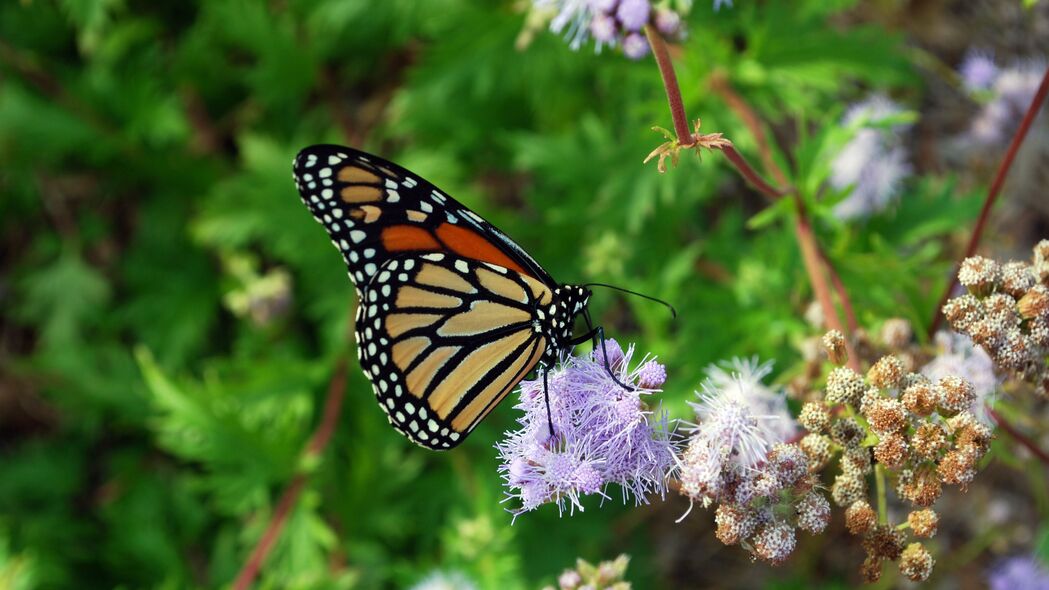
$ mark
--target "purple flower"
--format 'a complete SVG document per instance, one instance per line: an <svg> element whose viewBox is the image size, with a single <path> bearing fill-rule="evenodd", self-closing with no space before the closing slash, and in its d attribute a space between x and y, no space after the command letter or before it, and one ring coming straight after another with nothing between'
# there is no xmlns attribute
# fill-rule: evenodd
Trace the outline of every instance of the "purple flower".
<svg viewBox="0 0 1049 590"><path fill-rule="evenodd" d="M1000 560L988 571L988 582L991 590L1049 590L1049 569L1032 556L1015 556Z"/></svg>
<svg viewBox="0 0 1049 590"><path fill-rule="evenodd" d="M658 8L655 12L654 21L655 25L659 32L666 36L675 36L681 33L682 20L680 15L674 11L663 8Z"/></svg>
<svg viewBox="0 0 1049 590"><path fill-rule="evenodd" d="M642 58L648 54L649 48L648 43L645 37L637 33L629 33L623 41L623 51L626 56L631 59L637 60Z"/></svg>
<svg viewBox="0 0 1049 590"><path fill-rule="evenodd" d="M910 125L898 124L891 128L877 127L865 127L858 130L850 142L843 147L831 164L830 185L839 190L851 188L849 196L835 206L834 213L837 218L845 220L868 216L884 209L896 195L902 182L912 171L901 135ZM851 107L843 118L842 125L877 124L892 116L902 113L900 107L884 96L876 95Z"/></svg>
<svg viewBox="0 0 1049 590"><path fill-rule="evenodd" d="M610 44L615 42L617 33L615 19L607 14L597 14L593 19L590 26L591 34L593 35L599 46L603 44Z"/></svg>
<svg viewBox="0 0 1049 590"><path fill-rule="evenodd" d="M988 413L988 406L993 406L999 381L995 374L993 360L982 347L976 346L968 336L951 332L939 331L935 336L935 340L941 351L938 355L921 369L921 373L936 383L943 377L952 376L961 377L973 385L976 394L972 406L968 409L983 423L990 426L996 425Z"/></svg>
<svg viewBox="0 0 1049 590"><path fill-rule="evenodd" d="M642 29L648 21L651 8L647 0L621 0L616 11L616 15L623 28L629 31L638 31Z"/></svg>
<svg viewBox="0 0 1049 590"><path fill-rule="evenodd" d="M632 371L633 345L625 351L613 340L606 340L610 369L620 381L637 389L626 391L609 375L600 352L583 357L571 357L548 375L550 413L554 434L550 433L542 378L521 382L519 403L515 406L525 412L519 420L520 429L507 433L505 440L497 445L502 463L500 467L508 489L508 499L516 499L521 506L512 510L517 515L547 503L556 503L561 511L584 510L579 497L596 494L608 499L604 491L609 483L619 484L624 502L632 496L637 503L647 502L646 495L653 492L664 494L664 476L673 466L674 456L665 412L649 410L642 399L662 386L666 375L662 366L646 357Z"/></svg>
<svg viewBox="0 0 1049 590"><path fill-rule="evenodd" d="M970 91L987 89L993 84L999 73L999 67L995 64L992 54L984 51L970 50L959 67L959 72L962 78L964 86Z"/></svg>
<svg viewBox="0 0 1049 590"><path fill-rule="evenodd" d="M745 504L757 490L753 489L753 475L767 457L769 450L792 435L796 427L788 412L783 398L760 383L770 370L770 363L759 365L755 359L744 361L737 359L727 365L736 370L732 374L713 366L708 368L708 375L697 403L692 403L699 423L691 434L688 446L677 461L683 491L692 498L701 500L704 506L732 495L734 502Z"/></svg>
<svg viewBox="0 0 1049 590"><path fill-rule="evenodd" d="M1012 136L1035 94L1046 68L1045 59L1022 62L1000 71L989 88L991 99L974 119L969 132L970 139L978 145L1004 145Z"/></svg>

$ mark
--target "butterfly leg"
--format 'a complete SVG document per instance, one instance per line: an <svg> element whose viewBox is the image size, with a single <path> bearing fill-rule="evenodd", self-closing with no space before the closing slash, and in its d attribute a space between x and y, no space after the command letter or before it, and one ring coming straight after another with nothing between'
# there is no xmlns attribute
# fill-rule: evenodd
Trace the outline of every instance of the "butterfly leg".
<svg viewBox="0 0 1049 590"><path fill-rule="evenodd" d="M542 366L544 398L548 420L548 426L551 439L555 438L555 433L552 421L552 414L550 404L548 381L548 374L549 370L546 366Z"/></svg>
<svg viewBox="0 0 1049 590"><path fill-rule="evenodd" d="M575 345L592 339L595 351L600 347L604 363L604 368L613 381L625 390L630 391L635 391L635 388L625 384L618 379L611 369L605 344L605 339L603 327L592 327L588 313L585 318L590 329L585 334L572 338L569 343Z"/></svg>

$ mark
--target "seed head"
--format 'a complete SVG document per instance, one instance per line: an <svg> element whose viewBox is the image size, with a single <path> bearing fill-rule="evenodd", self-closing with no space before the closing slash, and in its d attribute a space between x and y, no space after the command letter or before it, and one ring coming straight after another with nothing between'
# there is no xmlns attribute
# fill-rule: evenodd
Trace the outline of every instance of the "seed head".
<svg viewBox="0 0 1049 590"><path fill-rule="evenodd" d="M978 421L972 413L964 412L949 419L948 426L953 430L955 447L964 450L968 449L973 452L977 460L985 454L989 448L990 442L993 438L993 433L988 426Z"/></svg>
<svg viewBox="0 0 1049 590"><path fill-rule="evenodd" d="M797 444L779 444L770 451L767 456L767 473L774 474L779 489L794 487L809 471L809 465L807 456Z"/></svg>
<svg viewBox="0 0 1049 590"><path fill-rule="evenodd" d="M773 565L779 565L785 562L794 549L796 544L795 529L786 523L777 523L773 522L761 526L753 538L754 552L759 558Z"/></svg>
<svg viewBox="0 0 1049 590"><path fill-rule="evenodd" d="M798 422L806 429L814 433L825 433L827 429L830 425L831 417L830 411L824 403L820 401L810 401L805 403L798 417Z"/></svg>
<svg viewBox="0 0 1049 590"><path fill-rule="evenodd" d="M829 403L836 404L849 404L854 406L858 405L865 390L865 386L862 377L850 368L844 367L839 367L832 370L827 378L826 391L826 398Z"/></svg>
<svg viewBox="0 0 1049 590"><path fill-rule="evenodd" d="M880 579L882 567L880 559L868 555L861 566L860 571L861 575L866 583L872 584L876 582Z"/></svg>
<svg viewBox="0 0 1049 590"><path fill-rule="evenodd" d="M918 416L923 417L928 416L935 410L941 396L939 388L927 379L923 378L908 386L905 390L902 397L902 402L908 411Z"/></svg>
<svg viewBox="0 0 1049 590"><path fill-rule="evenodd" d="M993 260L978 256L974 256L964 260L958 274L959 281L971 293L978 296L986 296L993 292L1001 278L1001 270L998 264Z"/></svg>
<svg viewBox="0 0 1049 590"><path fill-rule="evenodd" d="M899 387L905 373L903 363L897 358L891 355L880 358L869 370L867 376L870 382L877 387L883 389L895 389Z"/></svg>
<svg viewBox="0 0 1049 590"><path fill-rule="evenodd" d="M1002 325L1011 328L1017 327L1021 320L1017 307L1017 301L1010 295L1003 293L995 293L984 299L983 303L986 316L993 319Z"/></svg>
<svg viewBox="0 0 1049 590"><path fill-rule="evenodd" d="M837 505L842 506L850 506L855 502L864 498L866 491L866 483L865 479L849 474L842 474L837 475L831 489L832 498Z"/></svg>
<svg viewBox="0 0 1049 590"><path fill-rule="evenodd" d="M1034 273L1037 279L1042 283L1046 283L1049 276L1049 249L1049 239L1042 239L1033 249L1033 259Z"/></svg>
<svg viewBox="0 0 1049 590"><path fill-rule="evenodd" d="M896 350L902 349L909 344L913 336L913 330L909 321L902 318L890 318L883 323L881 330L881 339L886 346L891 349Z"/></svg>
<svg viewBox="0 0 1049 590"><path fill-rule="evenodd" d="M947 448L947 433L945 428L941 424L933 422L924 422L919 425L911 439L911 445L915 453L920 457L926 460L935 461L941 452Z"/></svg>
<svg viewBox="0 0 1049 590"><path fill-rule="evenodd" d="M802 438L799 444L801 448L808 457L810 471L815 472L821 471L829 462L833 455L831 448L831 441L825 436L819 434L811 433Z"/></svg>
<svg viewBox="0 0 1049 590"><path fill-rule="evenodd" d="M1049 287L1040 284L1034 286L1021 297L1018 302L1018 308L1020 315L1026 319L1041 318L1049 318Z"/></svg>
<svg viewBox="0 0 1049 590"><path fill-rule="evenodd" d="M840 366L845 364L848 360L848 356L844 334L837 330L829 330L822 338L822 344L830 361L834 364Z"/></svg>
<svg viewBox="0 0 1049 590"><path fill-rule="evenodd" d="M751 536L756 528L757 520L753 511L748 508L730 504L720 504L715 512L716 538L726 545L733 545Z"/></svg>
<svg viewBox="0 0 1049 590"><path fill-rule="evenodd" d="M910 527L915 536L922 538L930 538L936 534L938 526L938 516L936 512L930 509L915 510L908 514L907 520Z"/></svg>
<svg viewBox="0 0 1049 590"><path fill-rule="evenodd" d="M970 408L975 398L975 390L972 384L959 377L950 376L939 379L939 389L940 393L939 406L947 415L952 415Z"/></svg>
<svg viewBox="0 0 1049 590"><path fill-rule="evenodd" d="M1030 268L1027 264L1022 262L1012 261L1002 266L1002 291L1017 299L1021 298L1026 292L1034 286L1036 282Z"/></svg>
<svg viewBox="0 0 1049 590"><path fill-rule="evenodd" d="M909 450L906 438L902 435L898 433L891 433L881 437L878 443L875 447L874 454L876 460L890 469L899 469L909 459Z"/></svg>
<svg viewBox="0 0 1049 590"><path fill-rule="evenodd" d="M903 532L896 529L888 525L877 525L870 530L864 538L863 545L868 555L881 559L894 560L898 559L903 549L903 543L905 539Z"/></svg>
<svg viewBox="0 0 1049 590"><path fill-rule="evenodd" d="M870 448L862 446L845 448L841 458L841 465L843 473L860 477L872 473L872 461Z"/></svg>
<svg viewBox="0 0 1049 590"><path fill-rule="evenodd" d="M902 403L896 399L886 398L880 398L868 405L865 414L872 429L880 435L904 431L908 426L907 417Z"/></svg>
<svg viewBox="0 0 1049 590"><path fill-rule="evenodd" d="M944 484L951 485L959 485L964 492L968 484L975 478L977 457L974 449L968 447L961 449L957 449L947 452L937 467L937 471Z"/></svg>
<svg viewBox="0 0 1049 590"><path fill-rule="evenodd" d="M865 431L854 418L843 417L835 420L832 425L830 433L831 439L845 448L859 446L865 437Z"/></svg>
<svg viewBox="0 0 1049 590"><path fill-rule="evenodd" d="M916 506L924 508L930 506L938 499L942 492L942 486L936 472L930 468L924 468L914 472L907 470L901 472L898 482L897 491L900 496L906 499Z"/></svg>
<svg viewBox="0 0 1049 590"><path fill-rule="evenodd" d="M919 543L911 543L901 554L899 566L900 572L905 576L912 581L918 582L925 581L931 573L935 562L933 558L923 546Z"/></svg>
<svg viewBox="0 0 1049 590"><path fill-rule="evenodd" d="M812 534L819 534L825 529L831 518L831 506L823 494L814 490L805 494L798 503L796 507L797 517L797 527Z"/></svg>
<svg viewBox="0 0 1049 590"><path fill-rule="evenodd" d="M970 294L965 294L957 298L954 298L944 305L943 310L944 316L955 330L961 332L969 332L975 323L984 318L984 312L982 304L979 299Z"/></svg>
<svg viewBox="0 0 1049 590"><path fill-rule="evenodd" d="M857 500L846 509L845 516L846 527L851 534L856 535L860 535L865 534L876 524L877 516L875 512L866 500Z"/></svg>

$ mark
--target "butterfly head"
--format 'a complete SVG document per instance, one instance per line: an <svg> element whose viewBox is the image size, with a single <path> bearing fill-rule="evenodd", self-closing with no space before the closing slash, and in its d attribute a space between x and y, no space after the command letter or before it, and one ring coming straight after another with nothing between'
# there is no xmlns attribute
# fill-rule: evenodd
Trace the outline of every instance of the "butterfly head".
<svg viewBox="0 0 1049 590"><path fill-rule="evenodd" d="M539 309L537 315L539 319L536 326L537 331L541 331L551 345L547 347L546 356L550 356L553 361L569 348L575 319L578 315L585 312L591 293L589 289L585 287L572 285L564 285L554 290L551 303L544 309Z"/></svg>

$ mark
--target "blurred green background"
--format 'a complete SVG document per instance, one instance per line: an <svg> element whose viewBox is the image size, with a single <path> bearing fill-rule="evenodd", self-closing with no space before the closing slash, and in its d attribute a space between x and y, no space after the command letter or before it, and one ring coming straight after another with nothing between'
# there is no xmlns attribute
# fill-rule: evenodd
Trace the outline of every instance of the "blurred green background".
<svg viewBox="0 0 1049 590"><path fill-rule="evenodd" d="M263 529L316 423L336 358L356 354L345 330L355 302L339 256L300 202L290 177L291 158L303 146L326 141L362 147L416 171L514 236L562 282L603 281L673 301L681 317L672 323L660 307L603 290L592 300L593 313L613 337L660 356L670 374L662 401L676 419L690 417L686 404L708 364L738 354L776 360L781 383L800 369L798 344L818 331L803 318L811 297L790 224L762 211L765 204L713 152L662 175L641 161L662 139L651 126L671 126L658 71L650 58L635 63L614 52L570 51L564 40L545 31L518 49L527 3L477 0L339 0L142 2L131 0L8 0L0 6L0 588L220 588L230 583ZM439 455L414 447L390 428L353 362L340 424L261 575L260 588L399 588L412 586L435 570L462 572L480 588L538 588L581 557L596 561L629 552L634 587L803 587L854 582L862 550L835 539L840 530L804 540L793 560L777 571L713 540L710 514L698 508L682 524L673 523L689 506L676 496L641 509L588 498L585 512L559 518L553 506L512 520L505 510L494 444L517 416L505 402L460 449ZM971 3L1004 9L1005 30L955 3L739 0L731 10L695 3L688 38L674 52L688 112L753 156L754 144L742 123L710 89L711 75L724 76L766 118L777 141L795 148L777 155L801 176L826 156L826 136L849 103L879 89L919 112L961 107L937 103L967 42L1009 43L1017 55L1046 11L1017 2ZM918 172L897 207L849 226L816 207L817 231L851 291L862 322L872 328L891 315L927 324L965 227L975 216L987 177L968 178L936 164L923 149L951 129L943 122L926 125L914 140ZM991 546L963 527L941 539L941 553L968 546L977 560ZM1039 522L1047 512L1045 482L1017 492ZM965 576L963 561L933 574L946 584ZM966 39L935 32L951 24L972 29Z"/></svg>

